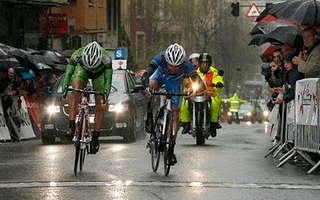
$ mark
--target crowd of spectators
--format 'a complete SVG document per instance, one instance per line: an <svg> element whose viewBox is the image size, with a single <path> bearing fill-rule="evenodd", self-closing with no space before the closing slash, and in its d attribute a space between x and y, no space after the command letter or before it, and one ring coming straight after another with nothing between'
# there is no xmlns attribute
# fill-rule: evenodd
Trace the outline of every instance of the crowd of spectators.
<svg viewBox="0 0 320 200"><path fill-rule="evenodd" d="M51 70L47 70L39 71L33 76L35 77L25 78L23 77L23 73L18 70L12 67L6 68L0 66L0 94L2 105L3 114L4 118L7 123L12 140L17 137L16 136L8 124L9 117L8 110L13 104L13 96L15 95L19 97L22 96L26 97L29 99L33 99L36 103L38 107L38 112L41 112L42 104L44 99L49 95L52 90L54 85L57 81L58 77L62 75L63 71Z"/></svg>

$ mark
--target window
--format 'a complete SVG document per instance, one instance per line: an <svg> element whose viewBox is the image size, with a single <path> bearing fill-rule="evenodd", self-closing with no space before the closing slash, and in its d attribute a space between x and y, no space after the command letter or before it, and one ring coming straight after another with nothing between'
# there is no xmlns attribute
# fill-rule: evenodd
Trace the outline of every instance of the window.
<svg viewBox="0 0 320 200"><path fill-rule="evenodd" d="M88 0L89 4L89 6L92 5L94 5L94 0Z"/></svg>
<svg viewBox="0 0 320 200"><path fill-rule="evenodd" d="M137 59L145 59L145 34L144 32L140 32L136 34L136 55Z"/></svg>
<svg viewBox="0 0 320 200"><path fill-rule="evenodd" d="M146 3L145 0L137 0L136 7L136 14L137 18L145 18L146 7Z"/></svg>

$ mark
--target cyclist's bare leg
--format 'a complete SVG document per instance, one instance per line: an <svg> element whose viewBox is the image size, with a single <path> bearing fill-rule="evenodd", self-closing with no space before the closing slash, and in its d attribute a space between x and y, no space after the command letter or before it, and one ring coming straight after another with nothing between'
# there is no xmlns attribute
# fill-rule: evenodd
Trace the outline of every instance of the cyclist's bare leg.
<svg viewBox="0 0 320 200"><path fill-rule="evenodd" d="M95 114L94 125L94 129L96 132L100 132L100 131L104 116L105 106L103 106L103 101L102 103L103 97L102 95L95 95Z"/></svg>
<svg viewBox="0 0 320 200"><path fill-rule="evenodd" d="M71 96L69 100L69 129L67 133L67 139L70 140L72 139L75 129L75 120L77 112L79 99L80 98L80 94L79 92L73 91ZM84 87L84 83L76 80L72 82L72 87L78 89L83 89Z"/></svg>
<svg viewBox="0 0 320 200"><path fill-rule="evenodd" d="M179 128L179 114L180 108L176 107L171 107L173 120L174 137L173 140L173 147L172 152L173 150L173 155L171 159L171 164L173 164L173 166L176 162L177 164L177 159L174 153L174 149L176 142L176 140Z"/></svg>
<svg viewBox="0 0 320 200"><path fill-rule="evenodd" d="M151 133L153 129L153 105L154 97L152 97L150 93L147 92L146 97L147 117L146 115L145 128L146 132ZM150 89L157 89L158 87L158 81L153 79L150 79L149 81L149 85ZM151 98L153 99L150 99Z"/></svg>
<svg viewBox="0 0 320 200"><path fill-rule="evenodd" d="M152 89L156 90L158 87L158 81L153 79L150 79L149 81L149 85L150 89ZM151 97L153 98L151 101L151 103L149 107L148 104L150 100L150 98L151 96L146 95L147 111L148 112L152 112L153 107L153 99L155 98Z"/></svg>
<svg viewBox="0 0 320 200"><path fill-rule="evenodd" d="M174 136L174 143L176 140L179 128L179 114L180 108L176 107L172 107L171 110L172 110L173 122L173 127L175 135Z"/></svg>

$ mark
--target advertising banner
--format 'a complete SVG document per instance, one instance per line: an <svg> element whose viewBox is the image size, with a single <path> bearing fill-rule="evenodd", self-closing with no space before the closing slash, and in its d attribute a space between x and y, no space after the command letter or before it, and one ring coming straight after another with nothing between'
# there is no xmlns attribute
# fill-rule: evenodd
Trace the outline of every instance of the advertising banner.
<svg viewBox="0 0 320 200"><path fill-rule="evenodd" d="M317 124L318 113L317 98L317 88L318 78L305 78L307 79L303 79L296 82L295 105L296 119L296 123L302 125L312 125L316 126Z"/></svg>
<svg viewBox="0 0 320 200"><path fill-rule="evenodd" d="M19 96L16 95L12 96L11 97L13 101L12 106L7 110L9 118L10 124L19 140L25 139L34 138L36 137L33 129L29 114L27 108L26 103L23 96Z"/></svg>
<svg viewBox="0 0 320 200"><path fill-rule="evenodd" d="M2 96L0 99L0 141L2 141L11 140L10 133L4 117L4 114L2 106Z"/></svg>

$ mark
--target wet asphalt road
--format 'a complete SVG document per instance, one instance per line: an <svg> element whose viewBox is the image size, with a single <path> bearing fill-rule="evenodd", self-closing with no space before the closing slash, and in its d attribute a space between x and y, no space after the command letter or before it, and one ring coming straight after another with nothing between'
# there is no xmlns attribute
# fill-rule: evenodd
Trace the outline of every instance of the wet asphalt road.
<svg viewBox="0 0 320 200"><path fill-rule="evenodd" d="M172 168L168 177L163 174L163 162L161 162L157 173L152 172L150 161L150 155L145 147L147 142L143 140L128 144L108 138L101 144L100 151L95 155L87 155L84 170L75 177L73 171L73 165L74 147L70 144L42 145L40 140L32 140L13 143L9 142L0 144L0 199L108 199L187 199L226 199L230 200L257 199L319 199L320 191L320 170L309 175L307 172L310 167L306 165L295 165L288 163L281 168L276 167L280 158L264 157L270 147L272 137L268 134L267 125L263 124L256 124L250 125L243 123L239 125L234 124L230 125L224 124L216 138L209 138L204 146L195 146L195 139L188 135L179 135L176 148L178 163Z"/></svg>

